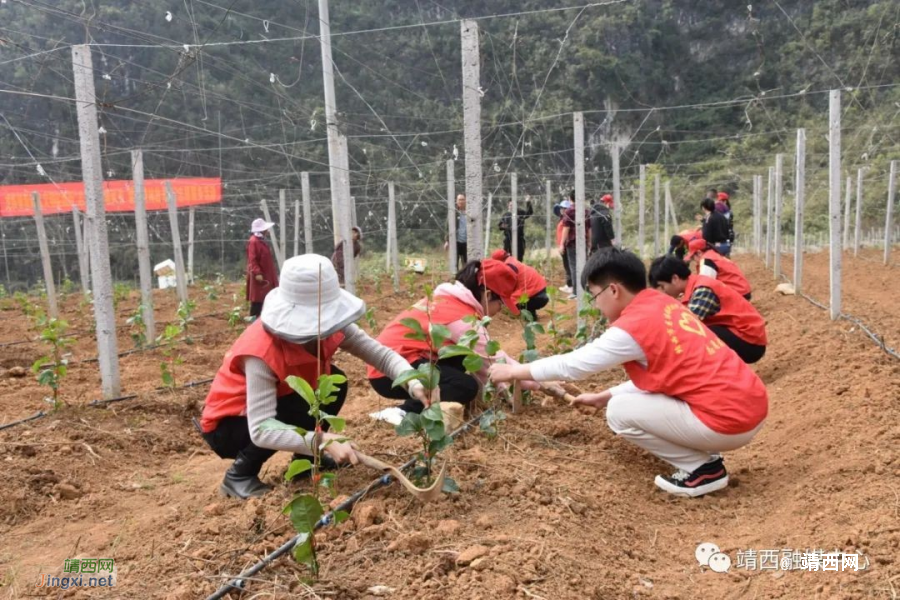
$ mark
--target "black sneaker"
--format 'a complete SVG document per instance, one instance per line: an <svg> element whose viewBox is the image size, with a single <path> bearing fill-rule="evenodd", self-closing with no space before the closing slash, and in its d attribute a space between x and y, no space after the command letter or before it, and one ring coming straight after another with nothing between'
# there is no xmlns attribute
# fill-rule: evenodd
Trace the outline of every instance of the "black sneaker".
<svg viewBox="0 0 900 600"><path fill-rule="evenodd" d="M728 484L728 476L722 458L718 458L706 463L690 474L680 469L670 476L657 475L655 479L656 486L669 493L683 496L696 497L725 488Z"/></svg>

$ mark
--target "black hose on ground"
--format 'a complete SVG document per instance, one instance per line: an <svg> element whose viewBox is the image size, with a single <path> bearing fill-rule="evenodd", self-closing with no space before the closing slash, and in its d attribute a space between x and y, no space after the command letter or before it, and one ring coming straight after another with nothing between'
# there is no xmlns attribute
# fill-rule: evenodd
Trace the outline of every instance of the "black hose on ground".
<svg viewBox="0 0 900 600"><path fill-rule="evenodd" d="M300 536L296 535L255 564L241 572L238 576L230 580L205 600L220 600L227 594L233 591L242 592L247 579L252 577L278 558L287 553L294 547ZM360 499L372 491L391 484L395 479L391 476L386 474L375 480L349 497L332 510L322 516L313 529L317 530L330 523L335 512L350 509ZM472 418L450 434L451 439L464 432L481 419L482 414ZM406 470L415 465L415 458L401 465L400 470Z"/></svg>

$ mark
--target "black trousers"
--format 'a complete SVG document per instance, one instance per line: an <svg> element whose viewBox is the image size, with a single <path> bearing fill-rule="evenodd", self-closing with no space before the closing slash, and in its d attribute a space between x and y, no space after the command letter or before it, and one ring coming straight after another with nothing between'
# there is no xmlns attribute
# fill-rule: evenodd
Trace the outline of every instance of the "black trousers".
<svg viewBox="0 0 900 600"><path fill-rule="evenodd" d="M464 357L452 357L452 358L437 360L437 366L440 372L439 383L440 397L442 401L456 402L466 405L470 404L478 394L480 387L477 379L473 376L466 373L462 363ZM406 412L421 413L425 406L418 400L410 398L406 388L401 386L392 387L392 380L387 376L369 380L374 391L383 397L391 399L404 401L400 408ZM411 363L414 368L429 361L421 359Z"/></svg>
<svg viewBox="0 0 900 600"><path fill-rule="evenodd" d="M260 316L263 304L263 302L250 302L250 311L249 316L256 317Z"/></svg>
<svg viewBox="0 0 900 600"><path fill-rule="evenodd" d="M462 242L456 241L457 253L457 269L461 270L464 265L468 262L467 253L467 242Z"/></svg>
<svg viewBox="0 0 900 600"><path fill-rule="evenodd" d="M737 353L740 358L747 364L752 364L758 362L764 355L766 350L766 346L750 344L739 337L729 329L722 326L714 325L709 327L717 336L720 340Z"/></svg>
<svg viewBox="0 0 900 600"><path fill-rule="evenodd" d="M525 240L524 233L521 233L518 237L516 258L520 263L523 260L525 248ZM512 248L512 235L505 232L504 239L504 251L511 256L513 255Z"/></svg>
<svg viewBox="0 0 900 600"><path fill-rule="evenodd" d="M577 286L575 282L575 278L578 277L578 269L576 251L576 245L574 242L566 246L565 257L569 267L569 274L572 281L571 286L574 294Z"/></svg>
<svg viewBox="0 0 900 600"><path fill-rule="evenodd" d="M520 310L527 310L534 316L536 316L537 311L546 306L549 302L549 298L546 292L546 288L529 298L528 303L520 304L518 306Z"/></svg>
<svg viewBox="0 0 900 600"><path fill-rule="evenodd" d="M570 287L575 288L572 278L570 265L568 259L568 252L564 252L562 255L562 260L565 272L566 278L566 285Z"/></svg>
<svg viewBox="0 0 900 600"><path fill-rule="evenodd" d="M275 450L258 447L252 441L246 416L237 416L223 418L212 432L202 434L204 439L215 453L222 458L234 459L241 453L251 462L261 467L265 461L275 454ZM309 415L309 405L299 394L293 392L277 399L276 420L311 431L315 429L315 419ZM337 415L345 402L348 391L348 382L338 386L337 400L327 406L326 411L332 415ZM331 373L335 375L345 375L342 371L331 364ZM322 422L322 429L326 431L330 425L326 422Z"/></svg>

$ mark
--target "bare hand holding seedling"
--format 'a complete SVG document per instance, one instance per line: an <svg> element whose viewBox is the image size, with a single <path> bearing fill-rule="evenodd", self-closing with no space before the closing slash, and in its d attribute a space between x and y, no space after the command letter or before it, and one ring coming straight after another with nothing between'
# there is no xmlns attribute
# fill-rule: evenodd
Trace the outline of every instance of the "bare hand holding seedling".
<svg viewBox="0 0 900 600"><path fill-rule="evenodd" d="M606 390L598 393L584 393L577 396L572 403L576 407L580 405L586 406L590 406L598 408L605 408L612 396L610 390Z"/></svg>
<svg viewBox="0 0 900 600"><path fill-rule="evenodd" d="M339 464L349 463L355 465L359 463L353 444L343 436L337 434L327 433L323 433L322 438L323 442L322 449L326 453Z"/></svg>
<svg viewBox="0 0 900 600"><path fill-rule="evenodd" d="M410 384L408 389L410 396L420 401L427 408L433 403L440 402L440 389L436 388L429 393L422 383L414 380Z"/></svg>

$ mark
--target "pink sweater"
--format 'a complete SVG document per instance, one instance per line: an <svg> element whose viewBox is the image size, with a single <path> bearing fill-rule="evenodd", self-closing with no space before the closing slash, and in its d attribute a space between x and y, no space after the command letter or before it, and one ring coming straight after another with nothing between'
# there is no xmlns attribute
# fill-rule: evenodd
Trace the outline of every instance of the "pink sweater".
<svg viewBox="0 0 900 600"><path fill-rule="evenodd" d="M484 317L484 312L481 304L466 287L458 282L453 283L443 283L437 286L433 293L434 297L445 296L453 297L473 308L473 310L480 318ZM473 350L485 359L482 369L475 376L483 386L487 380L488 368L491 361L505 360L507 364L515 365L520 364L501 350L492 357L488 357L486 351L486 344L490 340L484 328L479 328L479 338ZM457 341L468 331L473 327L461 319L447 325L453 341Z"/></svg>

